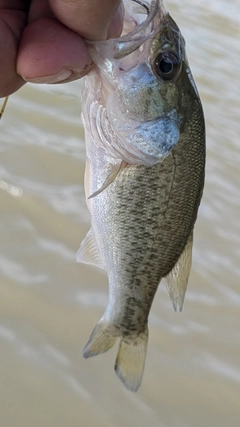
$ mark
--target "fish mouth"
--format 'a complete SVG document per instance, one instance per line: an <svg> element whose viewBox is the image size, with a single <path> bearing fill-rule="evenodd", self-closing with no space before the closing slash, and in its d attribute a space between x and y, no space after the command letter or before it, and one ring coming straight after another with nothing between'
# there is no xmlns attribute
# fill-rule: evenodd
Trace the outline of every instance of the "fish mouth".
<svg viewBox="0 0 240 427"><path fill-rule="evenodd" d="M138 0L131 0L134 2L138 4L144 8L145 8L146 11L149 16L149 8L146 3L143 2Z"/></svg>
<svg viewBox="0 0 240 427"><path fill-rule="evenodd" d="M122 35L118 38L114 38L103 41L90 41L86 40L90 53L94 60L96 53L110 60L123 58L136 50L146 41L155 35L159 29L159 23L166 14L162 1L163 0L131 0L131 2L125 0L124 3L126 14L125 22L128 22L128 29L124 27ZM147 15L145 20L142 22L142 15Z"/></svg>

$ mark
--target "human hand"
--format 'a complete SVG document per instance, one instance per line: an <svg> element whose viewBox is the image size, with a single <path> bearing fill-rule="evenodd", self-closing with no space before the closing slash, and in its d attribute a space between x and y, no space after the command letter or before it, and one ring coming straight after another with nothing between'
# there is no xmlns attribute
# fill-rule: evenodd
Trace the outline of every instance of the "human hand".
<svg viewBox="0 0 240 427"><path fill-rule="evenodd" d="M93 65L83 38L91 40L103 40L109 37L116 37L120 35L122 27L122 19L123 11L121 0L0 0L0 86L0 97L4 97L18 90L26 81L38 83L56 83L73 81L83 76L89 72Z"/></svg>

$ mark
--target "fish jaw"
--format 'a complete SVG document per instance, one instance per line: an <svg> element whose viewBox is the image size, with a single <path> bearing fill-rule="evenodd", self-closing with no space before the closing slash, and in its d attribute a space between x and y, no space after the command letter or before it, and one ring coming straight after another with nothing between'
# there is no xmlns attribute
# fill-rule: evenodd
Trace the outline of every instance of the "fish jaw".
<svg viewBox="0 0 240 427"><path fill-rule="evenodd" d="M109 39L106 41L93 41L85 40L89 47L89 52L97 66L105 73L109 75L114 74L115 62L118 64L117 60L124 58L129 58L131 54L141 47L143 43L152 38L153 38L159 27L159 25L166 13L162 0L141 1L142 5L146 5L148 12L146 17L143 21L143 14L146 9L133 0L124 0L125 15L123 31L121 37L117 38ZM137 56L131 57L131 61L127 61L131 63ZM139 13L135 13L134 9L139 8Z"/></svg>

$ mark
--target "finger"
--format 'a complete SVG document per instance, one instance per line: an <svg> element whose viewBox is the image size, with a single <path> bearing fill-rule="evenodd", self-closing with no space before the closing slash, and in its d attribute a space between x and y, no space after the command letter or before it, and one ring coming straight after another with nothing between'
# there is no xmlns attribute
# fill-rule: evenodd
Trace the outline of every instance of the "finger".
<svg viewBox="0 0 240 427"><path fill-rule="evenodd" d="M17 62L17 72L27 81L37 83L53 83L68 82L79 78L86 74L90 69L92 65L92 61L89 55L86 47L81 37L71 30L55 19L52 11L49 6L48 0L32 0L28 20L29 24L25 29L22 36Z"/></svg>
<svg viewBox="0 0 240 427"><path fill-rule="evenodd" d="M85 44L81 36L77 33L73 23L75 20L80 29L79 33L88 38L94 38L111 37L121 33L123 9L117 5L121 4L120 0L101 0L101 4L96 7L97 1L89 0L70 1L62 0L58 0L57 5L66 6L64 14L66 19L60 22L53 18L53 12L50 10L48 0L32 0L29 15L29 24L25 29L22 36L17 62L17 71L26 81L38 83L55 83L72 81L82 77L89 72L93 65ZM89 33L85 31L86 25L86 20L90 19L93 37ZM59 17L54 8L54 13ZM81 9L80 18L78 13ZM100 27L100 31L96 29Z"/></svg>
<svg viewBox="0 0 240 427"><path fill-rule="evenodd" d="M54 15L50 7L49 2L48 0L31 0L31 2L28 15L28 23L31 23L39 19L44 18L52 18L55 16Z"/></svg>
<svg viewBox="0 0 240 427"><path fill-rule="evenodd" d="M2 1L0 4L0 62L0 97L4 97L11 94L21 87L24 83L23 79L17 74L16 67L16 59L20 37L24 27L27 17L27 6L26 2L19 2L16 4L10 1L6 4ZM14 9L18 6L19 10Z"/></svg>
<svg viewBox="0 0 240 427"><path fill-rule="evenodd" d="M124 14L124 8L123 3L120 3L120 5L109 26L108 27L107 34L107 38L115 38L120 36L122 31L123 26Z"/></svg>
<svg viewBox="0 0 240 427"><path fill-rule="evenodd" d="M109 27L114 17L118 17L115 20L115 30L113 27L110 35L115 37L119 36L121 31L123 15L122 13L121 0L49 0L50 5L55 15L62 23L87 39L92 40L103 40L107 38Z"/></svg>
<svg viewBox="0 0 240 427"><path fill-rule="evenodd" d="M85 44L82 38L78 35L64 26L55 19L49 18L44 18L33 22L27 26L23 33L17 61L17 71L26 81L38 83L55 83L72 81L83 76L89 71L92 66L92 62Z"/></svg>

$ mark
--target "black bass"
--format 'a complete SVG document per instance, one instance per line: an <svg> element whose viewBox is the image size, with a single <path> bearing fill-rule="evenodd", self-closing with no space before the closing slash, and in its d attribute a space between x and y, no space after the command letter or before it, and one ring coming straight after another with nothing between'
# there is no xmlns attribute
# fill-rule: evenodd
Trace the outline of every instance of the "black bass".
<svg viewBox="0 0 240 427"><path fill-rule="evenodd" d="M123 34L120 38L99 42L89 42L89 50L97 67L86 77L83 95L83 120L85 131L87 158L85 177L85 189L88 206L91 214L91 228L81 245L77 255L78 261L95 265L106 270L109 281L109 301L105 313L96 326L84 350L84 357L94 356L110 349L119 338L120 342L115 368L118 375L128 389L136 391L141 383L144 367L148 337L148 315L160 281L164 277L175 309L181 312L191 265L193 230L204 185L205 151L205 129L202 107L186 56L184 40L176 24L158 0L128 0L124 2L126 13Z"/></svg>

